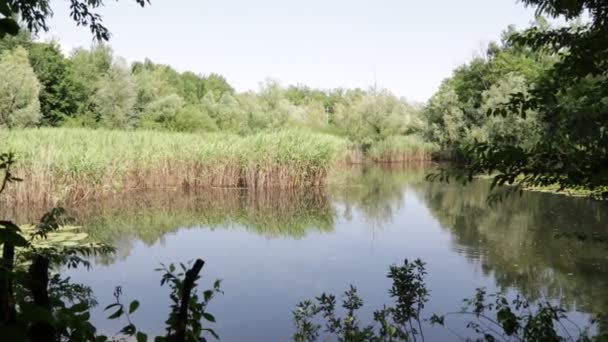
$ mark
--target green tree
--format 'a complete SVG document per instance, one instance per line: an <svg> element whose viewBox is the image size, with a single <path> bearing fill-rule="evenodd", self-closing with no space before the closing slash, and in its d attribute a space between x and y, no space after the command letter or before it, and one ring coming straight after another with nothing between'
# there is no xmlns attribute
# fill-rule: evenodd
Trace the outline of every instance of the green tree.
<svg viewBox="0 0 608 342"><path fill-rule="evenodd" d="M66 116L73 116L79 107L74 93L75 87L68 75L68 62L61 52L57 42L50 43L33 43L30 49L29 56L30 62L42 86L40 93L40 102L42 117L41 122L46 125L58 126Z"/></svg>
<svg viewBox="0 0 608 342"><path fill-rule="evenodd" d="M170 94L151 102L145 107L143 119L150 128L155 127L167 127L174 122L178 114L184 108L184 101L178 94Z"/></svg>
<svg viewBox="0 0 608 342"><path fill-rule="evenodd" d="M413 133L421 129L422 122L414 108L405 102L397 98L386 91L373 91L361 97L356 97L349 104L339 104L336 108L334 116L334 123L350 136L350 138L361 146L366 151L374 142L383 140L390 136Z"/></svg>
<svg viewBox="0 0 608 342"><path fill-rule="evenodd" d="M207 92L203 98L200 105L203 115L213 119L219 130L229 131L240 134L244 134L249 132L247 119L236 97L228 93L223 94L218 98L214 92Z"/></svg>
<svg viewBox="0 0 608 342"><path fill-rule="evenodd" d="M226 93L230 94L234 94L234 90L227 81L224 77L218 74L213 73L204 78L203 83L204 94L211 92L220 97Z"/></svg>
<svg viewBox="0 0 608 342"><path fill-rule="evenodd" d="M474 158L469 170L470 174L496 172L495 184L515 184L523 186L540 186L556 184L561 188L577 188L590 189L600 196L606 196L608 183L608 111L608 52L608 5L605 1L585 0L562 1L540 0L523 0L524 5L536 8L537 13L563 19L572 24L566 27L550 28L537 25L509 37L509 42L514 46L534 51L547 51L555 56L556 61L538 78L531 90L511 95L510 101L493 113L518 115L532 111L537 113L542 126L541 138L530 148L520 147L509 144L478 144L473 149ZM577 19L587 12L589 21L582 23Z"/></svg>
<svg viewBox="0 0 608 342"><path fill-rule="evenodd" d="M539 141L541 126L538 120L537 113L528 109L524 115L492 116L485 118L482 129L486 135L485 139L476 139L479 141L491 142L493 144L506 144L506 143L524 148L530 147ZM505 77L494 84L487 90L482 93L482 97L483 101L480 108L482 112L490 112L508 102L510 98L513 94L528 94L530 86L523 75L515 73L509 73Z"/></svg>
<svg viewBox="0 0 608 342"><path fill-rule="evenodd" d="M284 127L292 117L293 106L291 104L287 99L285 95L285 91L278 81L269 79L260 86L258 93L258 100L261 111L257 117L253 118L252 128L257 129L270 129Z"/></svg>
<svg viewBox="0 0 608 342"><path fill-rule="evenodd" d="M547 51L531 49L514 45L509 40L518 32L510 26L504 33L500 43L490 43L484 55L476 57L470 62L457 68L451 77L444 82L437 93L432 97L424 111L426 123L426 137L432 141L440 144L446 157L459 160L469 160L474 157L471 149L476 143L491 144L509 143L514 146L528 147L537 142L541 125L536 111L516 109L516 113L524 115L507 115L501 109L514 94L528 94L531 88L555 61L555 56ZM538 19L534 26L547 28L544 20ZM494 113L505 115L488 115Z"/></svg>
<svg viewBox="0 0 608 342"><path fill-rule="evenodd" d="M192 72L187 71L181 74L181 89L182 95L188 103L197 103L201 100L204 95L205 89L205 80L203 77Z"/></svg>
<svg viewBox="0 0 608 342"><path fill-rule="evenodd" d="M93 99L98 117L101 124L106 127L113 128L127 128L132 127L137 124L138 118L135 111L135 104L137 95L134 82L131 76L130 71L123 60L117 60L110 68L101 80Z"/></svg>
<svg viewBox="0 0 608 342"><path fill-rule="evenodd" d="M40 104L38 99L40 91L40 84L36 76L29 63L27 52L23 47L18 47L11 51L5 51L0 56L0 68L3 72L3 76L0 79L0 126L11 127L21 127L34 125L40 120Z"/></svg>
<svg viewBox="0 0 608 342"><path fill-rule="evenodd" d="M177 90L171 85L169 80L166 78L164 73L160 69L145 67L147 68L133 67L133 73L137 88L137 102L136 106L137 110L145 114L147 112L147 108L151 103L160 99L161 98L174 94L177 96Z"/></svg>
<svg viewBox="0 0 608 342"><path fill-rule="evenodd" d="M67 122L71 125L79 125L83 123L94 123L98 118L95 117L95 103L93 97L98 90L101 80L108 71L112 65L113 55L111 48L105 44L95 44L89 49L78 48L73 51L68 61L66 77L71 86L72 95L78 106L72 119Z"/></svg>
<svg viewBox="0 0 608 342"><path fill-rule="evenodd" d="M181 73L169 66L157 64L147 59L142 62L137 62L133 64L132 69L134 74L144 78L148 77L150 79L144 80L138 86L147 88L150 87L142 83L152 81L156 86L161 79L163 84L163 89L171 89L170 93L172 92L177 94L189 104L195 105L200 103L205 94L211 92L219 99L224 93L234 94L234 90L228 83L222 75L210 74L207 78L189 71Z"/></svg>
<svg viewBox="0 0 608 342"><path fill-rule="evenodd" d="M438 143L442 150L451 158L457 157L459 152L458 145L466 138L470 135L469 129L466 125L463 107L453 86L447 82L444 82L437 93L430 99L423 113L427 123L426 138L431 141Z"/></svg>
<svg viewBox="0 0 608 342"><path fill-rule="evenodd" d="M186 132L215 131L218 129L216 123L198 107L193 105L185 105L177 114L174 121L169 127L173 130Z"/></svg>
<svg viewBox="0 0 608 342"><path fill-rule="evenodd" d="M21 30L18 34L14 35L5 35L4 37L0 37L0 53L1 53L7 50L11 50L19 46L23 47L28 51L32 43L32 39L30 31L25 30Z"/></svg>
<svg viewBox="0 0 608 342"><path fill-rule="evenodd" d="M290 114L292 120L294 120L296 124L299 124L305 127L316 129L320 129L327 126L328 115L327 108L322 102L310 101L310 102L294 107Z"/></svg>

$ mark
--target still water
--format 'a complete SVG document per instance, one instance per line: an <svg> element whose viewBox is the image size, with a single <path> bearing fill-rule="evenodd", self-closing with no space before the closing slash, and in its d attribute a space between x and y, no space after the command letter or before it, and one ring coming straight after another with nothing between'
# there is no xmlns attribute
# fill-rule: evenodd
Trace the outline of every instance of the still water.
<svg viewBox="0 0 608 342"><path fill-rule="evenodd" d="M480 181L466 186L425 182L424 177L428 169L367 167L342 172L325 191L275 192L253 193L241 190L208 190L200 192L155 192L110 199L71 209L93 238L113 244L117 249L117 255L94 260L92 271L70 271L71 279L92 286L100 305L92 317L103 333L114 333L123 325L104 319L102 308L113 301L112 294L115 286L122 286L125 302L136 298L142 303L133 320L140 329L151 334L162 334L169 304L168 289L160 286L160 273L153 271L161 263L182 262L198 258L205 259L201 288L209 288L215 279L221 279L224 294L215 298L209 308L219 322L213 325L223 341L289 341L294 331L292 312L298 302L328 292L341 294L353 283L366 303L359 317L367 322L374 310L389 302L387 292L391 282L386 277L389 265L419 258L427 264L427 285L432 294L423 316L456 311L462 307L462 299L473 297L476 288L486 287L489 292L500 290L512 295L520 293L531 299L555 301L567 308L575 321L584 324L590 313L608 313L608 248L603 244L562 237L562 233L582 233L588 236L607 236L608 208L604 203L543 193L523 193L493 207L487 206L488 183ZM454 340L454 335L445 329L425 326L427 341ZM460 333L465 331L464 322L454 321L451 326Z"/></svg>

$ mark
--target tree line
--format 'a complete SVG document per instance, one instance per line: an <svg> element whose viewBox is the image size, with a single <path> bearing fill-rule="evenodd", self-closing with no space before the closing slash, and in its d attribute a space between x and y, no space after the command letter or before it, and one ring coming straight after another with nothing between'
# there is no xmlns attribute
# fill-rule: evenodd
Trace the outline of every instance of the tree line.
<svg viewBox="0 0 608 342"><path fill-rule="evenodd" d="M420 107L383 90L342 89L322 90L299 85L286 87L273 80L264 81L257 91L237 93L224 77L217 74L201 75L191 72L179 72L169 66L157 64L149 60L127 64L125 60L114 55L110 45L101 43L95 44L89 49L77 48L64 57L57 42L35 42L29 33L23 32L18 35L0 40L0 64L3 70L9 71L0 91L0 98L4 104L0 109L0 127L59 126L122 129L151 129L192 132L206 132L221 131L244 135L265 130L273 130L295 126L347 136L364 147L393 135L422 134L423 123Z"/></svg>

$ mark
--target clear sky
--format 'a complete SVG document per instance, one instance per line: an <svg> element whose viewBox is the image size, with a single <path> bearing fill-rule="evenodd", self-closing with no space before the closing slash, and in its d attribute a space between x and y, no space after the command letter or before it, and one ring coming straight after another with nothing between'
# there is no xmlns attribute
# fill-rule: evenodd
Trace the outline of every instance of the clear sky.
<svg viewBox="0 0 608 342"><path fill-rule="evenodd" d="M268 78L280 80L284 84L302 84L323 88L346 87L369 87L374 83L410 100L425 101L434 93L441 82L457 66L467 61L489 41L499 39L501 31L511 23L521 27L527 26L533 18L533 11L514 0L173 0L152 0L151 6L141 9L131 0L106 1L106 7L99 10L113 35L110 41L116 55L124 57L130 62L149 58L158 63L168 64L180 71L188 70L203 74L214 72L224 75L238 91L257 89L260 82ZM55 16L50 22L51 32L41 38L56 37L66 51L78 46L89 46L92 38L87 28L77 27L68 18L68 1L52 0Z"/></svg>

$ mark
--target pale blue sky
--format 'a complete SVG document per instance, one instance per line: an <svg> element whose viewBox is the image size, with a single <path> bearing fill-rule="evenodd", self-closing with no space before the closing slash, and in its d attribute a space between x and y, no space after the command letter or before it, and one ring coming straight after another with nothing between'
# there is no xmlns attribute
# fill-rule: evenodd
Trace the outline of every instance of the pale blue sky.
<svg viewBox="0 0 608 342"><path fill-rule="evenodd" d="M156 62L170 65L180 71L189 70L204 74L214 72L223 74L238 91L257 89L260 82L269 77L280 80L283 84L304 84L320 88L348 87L368 87L374 84L374 74L378 85L410 100L425 101L434 93L441 82L457 66L468 60L489 41L499 39L501 31L511 23L521 27L527 26L533 18L533 12L514 0L238 0L152 0L152 6L142 9L131 0L107 1L106 8L101 9L105 24L113 34L111 43L116 55L124 57L130 62L149 58ZM89 46L92 40L88 29L77 27L67 19L67 1L52 0L56 16L50 22L51 32L42 38L57 37L66 51L78 46Z"/></svg>

